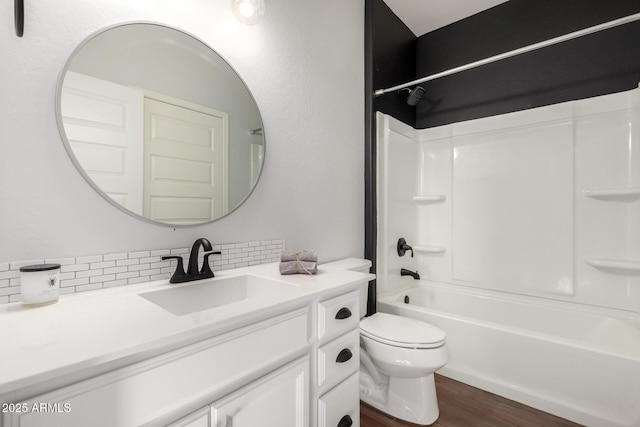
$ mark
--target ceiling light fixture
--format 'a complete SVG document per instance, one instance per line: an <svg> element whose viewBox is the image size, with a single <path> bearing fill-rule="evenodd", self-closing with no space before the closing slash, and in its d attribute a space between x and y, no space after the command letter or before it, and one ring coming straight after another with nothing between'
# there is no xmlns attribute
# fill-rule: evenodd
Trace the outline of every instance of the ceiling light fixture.
<svg viewBox="0 0 640 427"><path fill-rule="evenodd" d="M234 16L241 22L248 25L255 25L264 13L265 5L263 0L231 0L231 6Z"/></svg>

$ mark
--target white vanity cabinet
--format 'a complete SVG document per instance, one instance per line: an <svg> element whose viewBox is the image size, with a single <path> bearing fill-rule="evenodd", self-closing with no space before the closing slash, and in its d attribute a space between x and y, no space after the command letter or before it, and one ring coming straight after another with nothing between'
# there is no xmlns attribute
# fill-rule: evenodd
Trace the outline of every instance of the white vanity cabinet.
<svg viewBox="0 0 640 427"><path fill-rule="evenodd" d="M212 402L222 389L228 388L275 364L282 366L286 361L308 351L309 343L308 308L303 308L149 359L21 402L29 411L5 414L4 427L100 427L154 425L166 425L165 419L176 419L183 409L210 396ZM271 375L271 384L278 384L278 374L288 386L308 389L308 375L303 374L309 369L307 359L295 365L300 377L291 381L289 370ZM298 405L299 395L287 389L277 392L264 402L282 399L288 405ZM205 425L203 416L180 425ZM33 411L34 407L42 407L43 411ZM293 427L299 424L285 424ZM304 416L309 417L306 410Z"/></svg>
<svg viewBox="0 0 640 427"><path fill-rule="evenodd" d="M355 427L359 426L359 331L359 291L351 292L320 302L318 306L318 336L316 384L315 397L317 427Z"/></svg>
<svg viewBox="0 0 640 427"><path fill-rule="evenodd" d="M359 341L360 285L371 276L336 270L328 270L316 277L301 276L287 279L301 290L286 295L289 300L275 299L267 305L258 297L234 308L230 317L224 317L222 308L180 316L150 307L149 302L138 295L142 286L115 294L113 301L88 294L81 302L100 315L84 319L90 326L77 326L75 320L65 324L64 340L52 342L42 354L24 350L18 344L11 348L14 355L22 351L30 357L51 356L50 370L35 371L30 363L15 363L16 358L4 357L22 370L12 383L0 377L0 402L12 409L1 414L0 427L134 427L342 427L359 426ZM140 324L121 322L102 328L106 345L95 351L82 341L83 333L103 325L97 321L121 311L123 305L126 313ZM57 320L54 315L74 316L75 300L70 300L64 313L48 310L23 312L4 319L21 321L28 316L34 322ZM77 348L85 353L66 363ZM20 342L14 335L4 340L10 344Z"/></svg>

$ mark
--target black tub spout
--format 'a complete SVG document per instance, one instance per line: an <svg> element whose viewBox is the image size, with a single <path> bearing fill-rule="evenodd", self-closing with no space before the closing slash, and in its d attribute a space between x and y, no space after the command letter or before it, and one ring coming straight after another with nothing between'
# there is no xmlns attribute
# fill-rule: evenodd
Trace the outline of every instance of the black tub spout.
<svg viewBox="0 0 640 427"><path fill-rule="evenodd" d="M402 268L401 271L401 276L410 276L414 278L416 280L420 280L420 276L418 272L416 271L414 272L407 269Z"/></svg>

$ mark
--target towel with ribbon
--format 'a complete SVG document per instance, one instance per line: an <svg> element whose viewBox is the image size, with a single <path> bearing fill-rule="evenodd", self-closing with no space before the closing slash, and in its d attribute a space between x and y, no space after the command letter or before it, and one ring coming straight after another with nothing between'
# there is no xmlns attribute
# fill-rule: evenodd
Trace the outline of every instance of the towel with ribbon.
<svg viewBox="0 0 640 427"><path fill-rule="evenodd" d="M279 267L280 272L282 275L293 274L307 274L312 275L317 273L317 256L314 251L305 250L297 252L287 251L283 252L281 256L281 261Z"/></svg>

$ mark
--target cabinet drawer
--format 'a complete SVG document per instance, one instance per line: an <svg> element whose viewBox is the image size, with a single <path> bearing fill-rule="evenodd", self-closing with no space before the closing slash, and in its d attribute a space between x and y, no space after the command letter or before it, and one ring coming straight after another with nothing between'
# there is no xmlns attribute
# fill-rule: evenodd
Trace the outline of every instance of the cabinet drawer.
<svg viewBox="0 0 640 427"><path fill-rule="evenodd" d="M360 418L359 383L359 373L355 373L346 380L319 398L318 403L318 427L359 427Z"/></svg>
<svg viewBox="0 0 640 427"><path fill-rule="evenodd" d="M325 390L335 385L359 369L359 330L355 329L347 334L340 337L326 344L318 349L318 386Z"/></svg>
<svg viewBox="0 0 640 427"><path fill-rule="evenodd" d="M359 323L359 293L355 291L319 303L318 312L318 339L329 339L337 335L358 327Z"/></svg>
<svg viewBox="0 0 640 427"><path fill-rule="evenodd" d="M193 400L247 375L306 346L308 342L308 314L306 309L301 309L200 342L139 363L32 398L25 403L30 407L34 404L50 403L69 410L65 412L33 412L18 414L5 414L4 427L36 427L133 426L141 425Z"/></svg>

